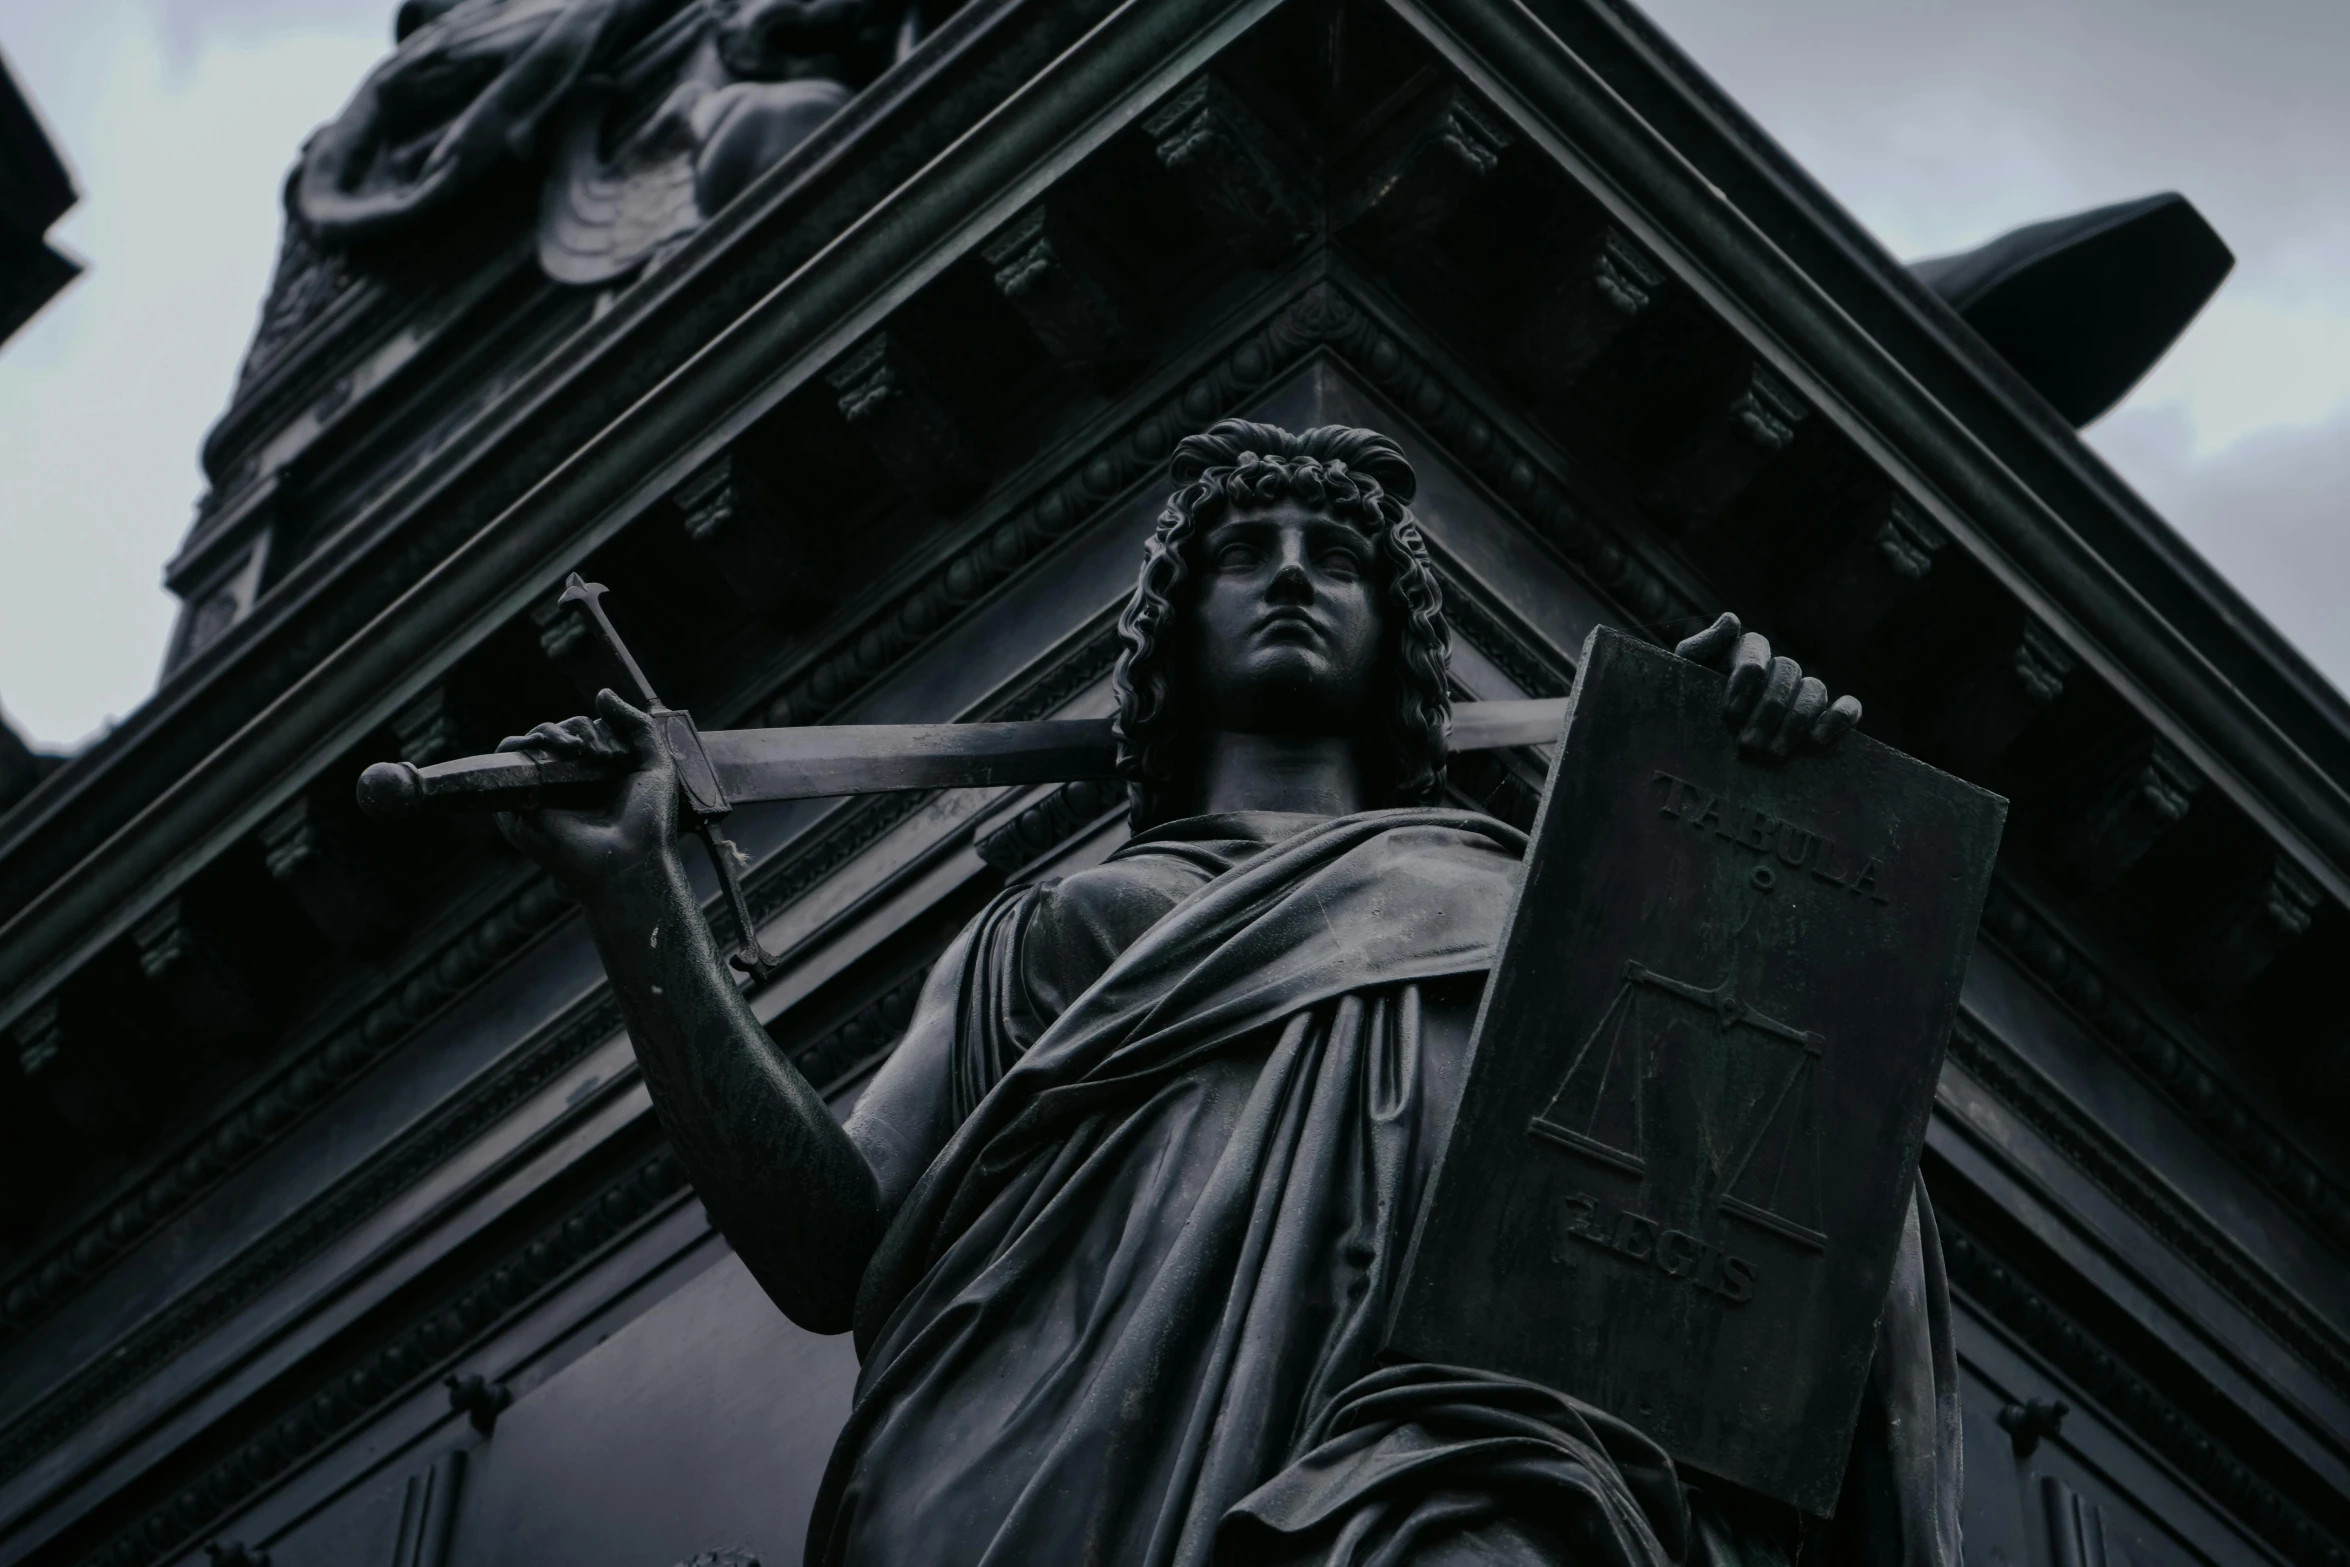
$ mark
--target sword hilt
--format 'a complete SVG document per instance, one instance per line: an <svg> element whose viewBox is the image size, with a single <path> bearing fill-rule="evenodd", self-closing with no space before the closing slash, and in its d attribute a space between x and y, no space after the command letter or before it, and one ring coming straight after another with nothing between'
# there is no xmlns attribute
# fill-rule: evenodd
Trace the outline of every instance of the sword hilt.
<svg viewBox="0 0 2350 1567"><path fill-rule="evenodd" d="M557 605L577 604L594 631L634 684L639 704L649 710L662 706L647 677L612 625L601 603L602 597L608 590L604 585L585 581L576 571L569 575Z"/></svg>
<svg viewBox="0 0 2350 1567"><path fill-rule="evenodd" d="M676 769L682 810L703 842L738 928L739 941L729 963L759 983L782 967L781 960L763 949L740 877L741 852L716 826L731 807L689 714L664 705L605 613L601 600L607 590L603 584L588 582L575 572L570 575L557 604L575 604L634 685L641 702L662 736Z"/></svg>

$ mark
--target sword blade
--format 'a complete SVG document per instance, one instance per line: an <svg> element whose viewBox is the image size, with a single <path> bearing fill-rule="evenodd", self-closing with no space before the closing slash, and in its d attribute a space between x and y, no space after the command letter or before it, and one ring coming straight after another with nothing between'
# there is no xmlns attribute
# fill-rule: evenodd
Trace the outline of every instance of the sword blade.
<svg viewBox="0 0 2350 1567"><path fill-rule="evenodd" d="M1116 742L1108 719L861 726L821 726L713 731L701 737L728 800L740 803L933 788L988 787L1115 777ZM1565 699L1464 702L1455 706L1450 749L1461 751L1509 748L1555 741L1564 723Z"/></svg>
<svg viewBox="0 0 2350 1567"><path fill-rule="evenodd" d="M1554 743L1560 738L1566 716L1567 698L1461 702L1453 707L1448 750L1457 751L1493 750Z"/></svg>
<svg viewBox="0 0 2350 1567"><path fill-rule="evenodd" d="M897 725L837 725L709 731L698 737L729 804L947 788L996 787L1114 777L1116 746L1109 719ZM527 809L545 803L579 803L607 785L627 764L600 760L556 761L512 751L419 767L384 762L369 768L360 783L360 803L371 814L389 818L454 811ZM1468 751L1542 744L1556 740L1564 723L1565 699L1464 702L1454 707L1450 749Z"/></svg>
<svg viewBox="0 0 2350 1567"><path fill-rule="evenodd" d="M1115 776L1116 745L1109 719L855 726L841 725L712 731L701 738L728 801L742 803L935 788L995 787Z"/></svg>

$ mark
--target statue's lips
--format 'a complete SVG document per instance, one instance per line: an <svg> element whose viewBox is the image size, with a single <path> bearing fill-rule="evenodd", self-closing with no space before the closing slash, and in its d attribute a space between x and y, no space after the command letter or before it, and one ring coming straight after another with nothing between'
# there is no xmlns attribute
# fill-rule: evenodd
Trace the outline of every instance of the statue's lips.
<svg viewBox="0 0 2350 1567"><path fill-rule="evenodd" d="M1256 640L1295 645L1314 645L1328 641L1329 632L1317 619L1305 611L1296 609L1280 609L1260 617L1251 630Z"/></svg>

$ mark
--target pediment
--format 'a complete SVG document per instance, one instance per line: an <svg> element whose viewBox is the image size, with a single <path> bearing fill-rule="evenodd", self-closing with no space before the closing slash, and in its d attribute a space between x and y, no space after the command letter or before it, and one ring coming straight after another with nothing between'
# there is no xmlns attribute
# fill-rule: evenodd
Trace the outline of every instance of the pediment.
<svg viewBox="0 0 2350 1567"><path fill-rule="evenodd" d="M158 1224L201 1207L225 1278L359 1186L364 1158L405 1131L346 1092L499 991L526 955L576 938L561 900L478 834L373 838L336 813L365 762L463 753L576 705L604 676L547 606L567 571L597 576L664 694L711 726L1099 712L1115 647L1110 627L1179 438L1221 416L1368 424L1397 436L1422 477L1418 510L1447 583L1461 693L1555 695L1595 623L1669 641L1729 607L1866 703L1873 733L2016 798L2016 847L1986 930L2189 1125L2201 1128L2322 1249L2350 1235L2340 1163L2278 1105L2219 1070L2233 1042L2275 1036L2340 949L2350 860L2350 731L2247 638L2059 419L2007 396L1986 349L1634 24L1599 0L1156 0L1117 7L974 0L898 78L887 78L668 259L474 386L417 380L334 462L289 470L265 517L308 543L256 589L248 615L115 737L0 828L0 1017L14 1048L120 1088L131 1055L192 1039L190 1081L112 1174L79 1165L14 1270L2 1354L25 1355L0 1451L20 1471L46 1439L86 1430L88 1450L183 1438L123 1401L147 1371L105 1371L98 1346L214 1343L156 1284ZM811 939L959 855L1014 874L1115 841L1116 800L1043 791L975 805L791 806L743 823L756 910ZM812 1060L854 1065L909 1002L910 949L879 947L784 983L757 1005ZM205 987L159 983L170 953L202 953L222 908L285 932L297 959L242 974L251 1015L205 1034ZM1532 757L1455 770L1461 797L1505 814L1524 808ZM301 1146L306 1177L230 1206L229 1184L265 1151ZM338 921L332 899L371 876L400 890L397 922ZM562 1031L470 1040L483 1084ZM43 1125L68 1126L65 1095L35 1080L11 1086ZM2146 976L2147 1005L2115 1003L2097 971ZM610 1042L600 1012L563 1047Z"/></svg>

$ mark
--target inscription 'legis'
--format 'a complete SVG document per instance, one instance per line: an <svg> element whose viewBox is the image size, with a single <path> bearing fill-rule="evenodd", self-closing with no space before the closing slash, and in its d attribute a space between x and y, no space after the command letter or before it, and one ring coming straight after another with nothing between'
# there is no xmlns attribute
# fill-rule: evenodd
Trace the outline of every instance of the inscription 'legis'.
<svg viewBox="0 0 2350 1567"><path fill-rule="evenodd" d="M1690 1233L1660 1225L1657 1221L1627 1209L1605 1216L1596 1196L1574 1191L1553 1199L1553 1259L1572 1267L1575 1261L1574 1242L1590 1245L1632 1261L1652 1264L1660 1271L1736 1306L1752 1301L1759 1274L1754 1264Z"/></svg>
<svg viewBox="0 0 2350 1567"><path fill-rule="evenodd" d="M1883 904L1890 901L1877 887L1877 877L1884 868L1881 861L1841 847L1831 838L1777 818L1765 809L1741 804L1690 781L1660 770L1653 774L1651 784L1661 788L1660 814L1767 856L1774 854L1791 875L1808 868L1815 879Z"/></svg>

